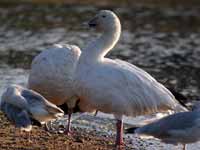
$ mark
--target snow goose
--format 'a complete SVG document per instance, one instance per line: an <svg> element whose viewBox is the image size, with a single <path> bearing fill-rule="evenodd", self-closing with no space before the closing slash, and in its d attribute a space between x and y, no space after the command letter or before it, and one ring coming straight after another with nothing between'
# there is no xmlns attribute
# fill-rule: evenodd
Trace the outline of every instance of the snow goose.
<svg viewBox="0 0 200 150"><path fill-rule="evenodd" d="M126 129L126 133L135 133L141 137L142 138L149 138L154 137L159 139L163 142L171 144L176 144L180 143L183 144L183 150L187 149L186 148L186 144L192 143L196 142L200 140L200 130L199 132L200 124L200 102L193 107L194 111L188 112L182 112L174 114L171 115L163 118L151 123L139 128L132 128Z"/></svg>
<svg viewBox="0 0 200 150"><path fill-rule="evenodd" d="M28 87L33 90L36 91L41 94L49 101L56 105L63 105L67 104L68 108L68 124L66 132L66 134L70 133L70 121L71 115L76 104L78 99L75 95L74 97L73 86L73 76L75 69L77 63L81 52L79 48L77 46L73 45L60 45L56 44L54 48L51 48L43 51L37 56L36 56L32 62L31 67L30 73L28 81Z"/></svg>
<svg viewBox="0 0 200 150"><path fill-rule="evenodd" d="M39 94L31 90L26 89L18 85L10 85L7 89L3 94L1 98L1 109L5 114L8 118L11 121L18 127L22 129L22 130L29 131L32 129L32 124L31 120L33 119L38 121L42 124L46 123L47 122L58 118L62 116L63 115L63 111L55 105L46 100L46 99Z"/></svg>
<svg viewBox="0 0 200 150"><path fill-rule="evenodd" d="M168 110L169 109L176 109L184 111L187 110L181 106L171 93L161 84L156 81L153 77L143 70L127 62L120 60L115 60L104 57L115 45L120 38L121 30L120 20L118 18L112 11L106 10L102 10L89 22L89 26L98 30L102 31L102 35L98 38L90 43L87 47L83 49L76 68L75 75L75 85L74 87L76 92L80 99L79 106L82 111L86 111L91 112L95 110L101 111L105 113L109 113L113 114L117 120L116 124L117 128L116 145L119 146L123 144L123 139L122 135L123 131L123 124L122 119L123 115L132 116L142 115L155 112Z"/></svg>

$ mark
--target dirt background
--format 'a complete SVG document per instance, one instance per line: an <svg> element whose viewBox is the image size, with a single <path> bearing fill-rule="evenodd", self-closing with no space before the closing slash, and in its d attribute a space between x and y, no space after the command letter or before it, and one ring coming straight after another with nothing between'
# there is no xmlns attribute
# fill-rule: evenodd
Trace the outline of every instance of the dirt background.
<svg viewBox="0 0 200 150"><path fill-rule="evenodd" d="M63 134L59 134L47 132L43 129L45 128L34 127L30 134L23 132L20 132L20 130L15 128L6 118L0 111L0 149L3 150L56 150L54 149L61 150L94 150L103 150L114 149L114 137L106 137L98 136L96 132L88 132L81 129L73 129L73 135L69 136Z"/></svg>

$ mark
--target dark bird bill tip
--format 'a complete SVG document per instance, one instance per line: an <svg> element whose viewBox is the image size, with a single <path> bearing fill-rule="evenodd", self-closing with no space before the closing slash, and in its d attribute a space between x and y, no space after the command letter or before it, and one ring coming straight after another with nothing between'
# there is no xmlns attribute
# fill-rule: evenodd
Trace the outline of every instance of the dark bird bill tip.
<svg viewBox="0 0 200 150"><path fill-rule="evenodd" d="M88 23L89 27L93 27L91 28L96 27L96 24L94 23Z"/></svg>
<svg viewBox="0 0 200 150"><path fill-rule="evenodd" d="M140 127L133 127L125 129L124 133L127 134L131 133L135 133L135 130L139 128Z"/></svg>

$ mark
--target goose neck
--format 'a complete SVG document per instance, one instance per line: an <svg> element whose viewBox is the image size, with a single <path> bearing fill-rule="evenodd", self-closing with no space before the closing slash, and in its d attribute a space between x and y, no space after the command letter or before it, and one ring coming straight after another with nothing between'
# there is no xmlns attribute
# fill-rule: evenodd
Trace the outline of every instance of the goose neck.
<svg viewBox="0 0 200 150"><path fill-rule="evenodd" d="M120 37L121 31L121 26L120 26L112 29L113 30L106 31L98 38L94 41L89 44L83 51L81 57L81 59L85 59L91 61L99 61L103 60L104 56L115 46L118 41Z"/></svg>

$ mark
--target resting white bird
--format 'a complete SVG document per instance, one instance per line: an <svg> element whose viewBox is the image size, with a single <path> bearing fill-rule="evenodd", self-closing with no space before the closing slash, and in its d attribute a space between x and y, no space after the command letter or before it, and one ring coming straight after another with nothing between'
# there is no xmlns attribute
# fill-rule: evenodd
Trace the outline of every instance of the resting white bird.
<svg viewBox="0 0 200 150"><path fill-rule="evenodd" d="M120 60L115 60L104 57L115 45L119 39L121 32L121 27L120 22L117 16L111 11L103 10L98 13L89 23L89 26L98 29L102 31L102 35L94 41L89 44L86 48L82 49L82 52L78 62L75 74L75 88L76 92L80 99L79 106L82 111L86 111L90 112L96 110L102 111L102 112L114 114L114 115L117 120L117 130L116 145L119 146L123 144L123 139L122 135L123 129L123 124L122 119L123 115L132 116L142 115L160 111L164 111L170 109L177 109L180 111L185 111L186 109L182 107L170 92L163 85L158 82L151 76L143 70L127 62Z"/></svg>
<svg viewBox="0 0 200 150"><path fill-rule="evenodd" d="M74 93L73 88L73 79L75 68L79 58L81 52L79 48L77 46L73 45L56 45L56 47L42 51L38 56L36 56L32 62L31 67L30 73L28 81L28 87L33 90L36 91L41 94L49 101L56 105L61 105L65 103L66 103L69 109L68 112L69 117L68 122L68 126L66 132L67 134L70 133L70 121L72 110L75 106L77 101L77 98Z"/></svg>
<svg viewBox="0 0 200 150"><path fill-rule="evenodd" d="M38 121L42 124L46 123L47 122L58 118L64 115L63 111L55 105L46 100L46 99L39 94L31 90L29 90L18 85L10 85L7 89L3 94L1 98L1 109L5 114L11 122L12 121L16 126L17 127L23 129L21 130L30 131L32 128L32 124L31 120L34 119Z"/></svg>

